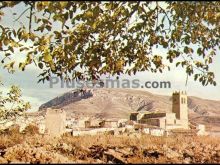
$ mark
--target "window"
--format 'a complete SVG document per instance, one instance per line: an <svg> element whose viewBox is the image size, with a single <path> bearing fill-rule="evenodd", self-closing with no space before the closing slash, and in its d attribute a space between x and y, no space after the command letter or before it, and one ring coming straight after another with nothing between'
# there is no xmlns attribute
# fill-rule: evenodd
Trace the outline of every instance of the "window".
<svg viewBox="0 0 220 165"><path fill-rule="evenodd" d="M183 105L184 101L184 98L181 98L181 102Z"/></svg>
<svg viewBox="0 0 220 165"><path fill-rule="evenodd" d="M186 98L181 98L181 102L182 104L186 104Z"/></svg>

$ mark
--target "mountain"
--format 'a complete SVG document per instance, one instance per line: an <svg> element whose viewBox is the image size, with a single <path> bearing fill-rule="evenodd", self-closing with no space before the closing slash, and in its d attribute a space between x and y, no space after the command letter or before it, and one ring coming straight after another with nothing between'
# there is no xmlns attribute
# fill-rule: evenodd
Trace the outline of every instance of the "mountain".
<svg viewBox="0 0 220 165"><path fill-rule="evenodd" d="M68 117L76 117L83 116L87 117L108 118L129 118L129 114L132 112L141 111L148 111L171 112L172 105L172 101L171 97L172 93L168 96L153 94L149 92L145 91L129 89L117 89L101 88L103 89L79 90L73 90L55 98L51 100L40 106L39 111L40 112L44 113L46 108L52 107L55 108L62 108L67 111ZM220 131L220 101L218 101L203 99L197 97L189 96L188 99L189 117L190 121L197 122L195 123L205 124L207 129L213 131Z"/></svg>

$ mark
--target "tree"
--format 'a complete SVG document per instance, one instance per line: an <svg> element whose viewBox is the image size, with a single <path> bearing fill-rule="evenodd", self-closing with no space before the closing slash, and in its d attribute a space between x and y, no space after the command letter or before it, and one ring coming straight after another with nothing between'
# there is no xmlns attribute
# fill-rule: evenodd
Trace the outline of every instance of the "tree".
<svg viewBox="0 0 220 165"><path fill-rule="evenodd" d="M50 2L46 1L42 2L26 1L28 2L0 2L1 19L8 8L14 8L19 5L24 5L24 11L20 13L14 13L17 17L16 21L21 21L22 25L21 17L27 16L26 26L21 26L17 29L1 25L0 48L4 55L2 61L9 72L13 72L15 61L8 60L13 54L16 48L26 53L26 59L23 63L19 63L19 69L24 70L27 65L33 63L42 70L39 81L49 80L51 75L55 75L66 80L75 79L96 79L104 74L119 75L123 73L131 75L139 71L162 72L166 69L170 69L170 64L175 63L177 67L181 66L186 72L187 76L194 76L194 80L198 80L204 85L212 84L216 85L214 78L214 73L208 69L220 47L219 43L220 37L220 2L162 2L121 2ZM166 50L167 54L154 54L152 50L156 48Z"/></svg>
<svg viewBox="0 0 220 165"><path fill-rule="evenodd" d="M26 111L31 108L30 103L25 101L21 99L21 91L19 88L19 87L12 85L10 88L9 93L8 91L7 96L3 96L2 90L0 93L0 124L16 119L16 117L23 115L25 111ZM2 83L1 85L3 85Z"/></svg>

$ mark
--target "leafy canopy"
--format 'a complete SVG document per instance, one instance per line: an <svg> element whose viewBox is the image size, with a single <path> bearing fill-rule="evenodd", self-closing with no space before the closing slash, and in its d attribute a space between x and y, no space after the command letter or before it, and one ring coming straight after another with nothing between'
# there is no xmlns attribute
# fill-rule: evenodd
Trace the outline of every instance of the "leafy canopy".
<svg viewBox="0 0 220 165"><path fill-rule="evenodd" d="M204 85L212 84L216 85L214 78L214 73L208 69L220 47L220 2L213 1L211 2L130 2L76 2L72 1L68 2L50 2L46 1L38 2L28 1L26 2L0 2L0 18L3 18L8 8L15 8L20 5L23 5L23 11L18 13L12 13L18 18L14 21L22 21L21 26L17 28L13 28L1 25L0 46L2 61L9 72L13 72L15 62L8 59L13 56L16 48L21 52L26 53L26 60L18 65L20 69L24 70L27 65L33 63L43 71L39 76L39 81L49 80L50 76L53 74L66 80L87 78L94 79L104 74L119 75L123 73L129 74L134 74L139 71L162 72L166 69L170 69L170 64L173 63L178 67L184 68L188 76L194 76L195 80L199 80ZM165 49L167 54L154 54L152 49ZM25 16L26 25L21 18Z"/></svg>

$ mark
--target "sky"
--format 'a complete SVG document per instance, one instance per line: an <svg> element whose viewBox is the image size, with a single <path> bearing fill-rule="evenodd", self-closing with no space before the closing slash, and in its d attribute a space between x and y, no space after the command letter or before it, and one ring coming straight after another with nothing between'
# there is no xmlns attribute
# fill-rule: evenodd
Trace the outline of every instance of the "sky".
<svg viewBox="0 0 220 165"><path fill-rule="evenodd" d="M217 55L214 59L212 65L210 65L210 70L214 71L215 75L215 79L217 83L217 86L211 86L213 85L206 86L202 86L201 82L194 82L193 77L189 77L187 86L185 86L186 77L186 73L181 67L177 68L173 67L170 71L166 71L162 73L139 72L134 76L128 76L124 75L119 78L121 79L127 78L130 79L138 79L142 82L151 81L171 81L171 88L161 89L157 89L153 88L149 89L144 88L138 90L143 90L154 93L154 94L169 95L171 96L172 92L177 90L178 91L180 90L187 91L188 95L202 98L206 99L219 100L220 102L220 71L219 73L220 67L220 52L218 51ZM30 102L32 106L32 111L36 111L40 105L59 95L60 95L70 90L72 90L68 88L61 88L59 82L55 87L51 88L49 86L49 82L44 83L37 83L38 79L37 75L38 76L41 72L38 68L33 65L29 65L24 72L20 71L16 71L14 74L10 74L3 68L1 63L0 70L0 77L4 84L4 86L0 87L0 91L3 91L3 93L6 93L11 85L17 85L21 88L23 95L23 99ZM17 24L12 21L14 18L9 14L13 12L8 10L8 17L6 14L6 19L0 21L0 24L6 24L16 28ZM15 59L19 61L23 59L24 55L18 51L16 53ZM155 54L159 53L163 53L163 49L153 49ZM15 10L22 11L22 5Z"/></svg>

